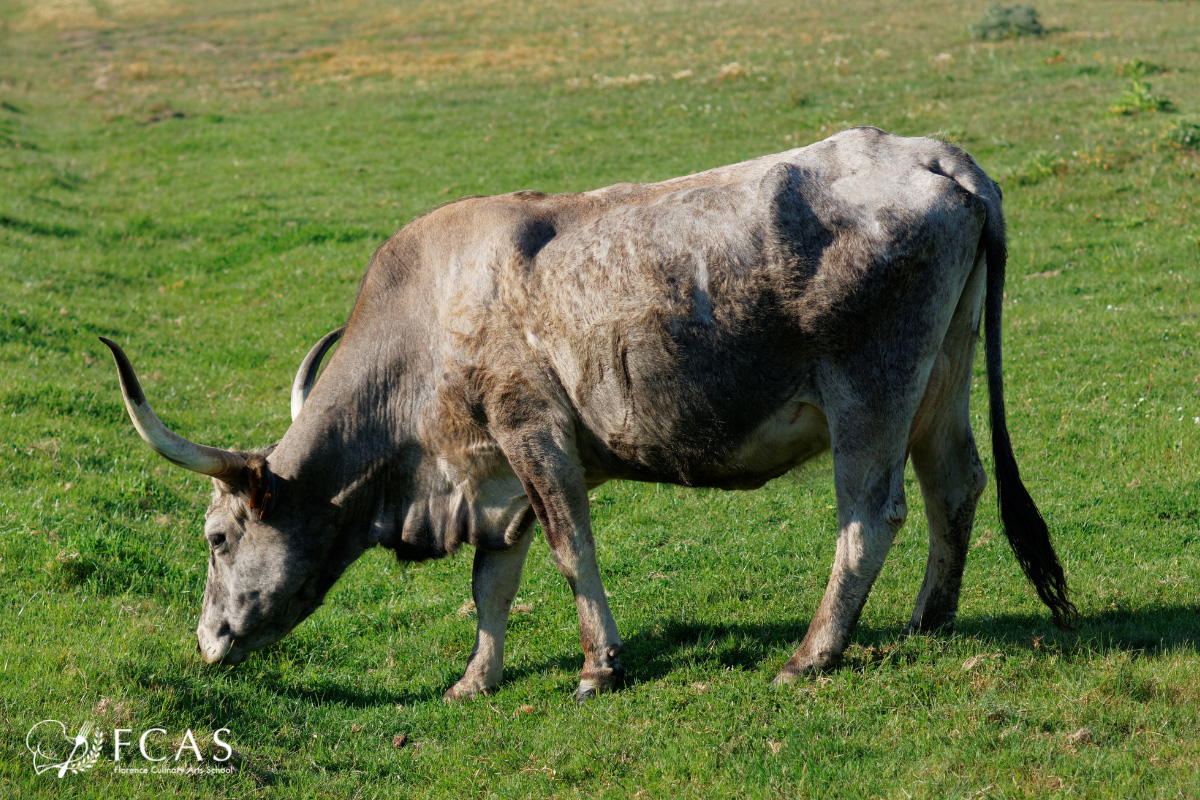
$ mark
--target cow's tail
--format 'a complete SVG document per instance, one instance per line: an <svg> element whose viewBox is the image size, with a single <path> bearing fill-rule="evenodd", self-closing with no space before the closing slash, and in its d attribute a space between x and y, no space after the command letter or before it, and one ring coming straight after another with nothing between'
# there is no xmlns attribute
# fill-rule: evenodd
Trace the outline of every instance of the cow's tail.
<svg viewBox="0 0 1200 800"><path fill-rule="evenodd" d="M1006 423L1003 388L1001 324L1007 252L1004 220L998 204L989 203L984 239L986 259L985 336L985 353L990 406L991 437L1000 514L1005 533L1018 562L1040 598L1049 608L1058 627L1071 630L1079 613L1069 598L1065 576L1051 541L1047 525L1021 480Z"/></svg>

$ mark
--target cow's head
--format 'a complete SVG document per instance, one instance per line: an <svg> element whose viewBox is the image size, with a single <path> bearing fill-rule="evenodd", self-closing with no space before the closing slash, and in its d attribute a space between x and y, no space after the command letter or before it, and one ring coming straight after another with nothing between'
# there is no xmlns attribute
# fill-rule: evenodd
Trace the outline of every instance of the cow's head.
<svg viewBox="0 0 1200 800"><path fill-rule="evenodd" d="M175 434L158 419L146 400L130 362L117 344L103 338L115 357L126 407L140 435L155 451L174 464L212 477L215 492L205 516L204 530L210 552L205 592L197 633L198 647L206 662L239 663L251 652L281 639L320 605L327 591L363 548L337 540L336 514L331 504L308 492L302 484L285 482L271 470L271 456L274 446L257 452L229 451L193 443ZM306 367L314 354L319 358L332 342L322 340L323 350L311 352ZM307 384L298 397L301 406L307 393ZM293 390L293 411L297 410L297 390Z"/></svg>

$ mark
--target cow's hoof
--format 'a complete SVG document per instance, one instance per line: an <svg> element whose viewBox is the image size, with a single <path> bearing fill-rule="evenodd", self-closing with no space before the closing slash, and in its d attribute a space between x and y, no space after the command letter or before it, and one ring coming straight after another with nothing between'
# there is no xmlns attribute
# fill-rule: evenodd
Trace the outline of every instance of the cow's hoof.
<svg viewBox="0 0 1200 800"><path fill-rule="evenodd" d="M784 669L776 676L772 682L773 686L781 687L797 683L801 678L803 674Z"/></svg>
<svg viewBox="0 0 1200 800"><path fill-rule="evenodd" d="M609 693L621 688L619 685L597 685L591 682L582 682L577 688L575 694L575 699L576 703L581 704L585 703L598 697L599 695Z"/></svg>
<svg viewBox="0 0 1200 800"><path fill-rule="evenodd" d="M772 682L775 687L782 687L794 684L798 682L811 679L825 671L810 665L805 667L795 667L790 664L786 664L781 670Z"/></svg>
<svg viewBox="0 0 1200 800"><path fill-rule="evenodd" d="M491 688L477 684L461 680L446 691L443 697L444 701L449 702L455 702L475 699L476 697L488 695L492 690Z"/></svg>
<svg viewBox="0 0 1200 800"><path fill-rule="evenodd" d="M816 657L803 657L797 654L787 661L772 683L776 686L783 686L795 683L803 679L808 679L835 670L841 662L841 658L828 653L823 653Z"/></svg>
<svg viewBox="0 0 1200 800"><path fill-rule="evenodd" d="M582 703L592 699L601 694L616 691L624 686L625 680L625 669L618 664L612 668L592 669L585 669L581 674L581 679L575 694L576 703Z"/></svg>

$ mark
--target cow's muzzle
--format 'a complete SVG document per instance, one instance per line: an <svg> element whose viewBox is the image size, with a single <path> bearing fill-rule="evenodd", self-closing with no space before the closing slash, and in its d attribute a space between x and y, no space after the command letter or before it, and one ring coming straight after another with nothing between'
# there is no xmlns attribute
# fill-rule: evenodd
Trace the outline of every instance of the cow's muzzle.
<svg viewBox="0 0 1200 800"><path fill-rule="evenodd" d="M246 659L249 652L235 647L232 637L220 637L206 636L202 629L197 634L197 649L206 663L228 665L238 664Z"/></svg>

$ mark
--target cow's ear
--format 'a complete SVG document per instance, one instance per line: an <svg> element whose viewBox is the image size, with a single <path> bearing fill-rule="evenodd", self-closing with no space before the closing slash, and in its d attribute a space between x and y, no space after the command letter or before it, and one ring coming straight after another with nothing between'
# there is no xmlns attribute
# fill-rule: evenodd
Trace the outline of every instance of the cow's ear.
<svg viewBox="0 0 1200 800"><path fill-rule="evenodd" d="M245 473L249 486L249 508L258 510L258 518L262 519L273 506L277 495L278 478L270 471L265 455L255 454L247 458Z"/></svg>

